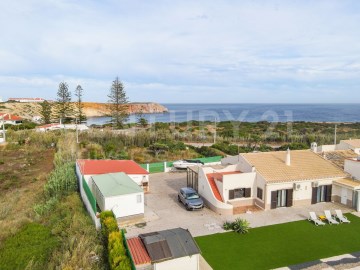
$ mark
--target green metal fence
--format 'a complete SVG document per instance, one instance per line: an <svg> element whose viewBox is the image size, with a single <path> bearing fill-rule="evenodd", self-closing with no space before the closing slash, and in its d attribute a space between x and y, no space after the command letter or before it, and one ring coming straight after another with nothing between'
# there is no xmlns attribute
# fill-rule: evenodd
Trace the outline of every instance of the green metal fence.
<svg viewBox="0 0 360 270"><path fill-rule="evenodd" d="M121 232L123 239L123 243L125 247L127 257L130 259L131 267L132 270L136 270L136 266L135 265L129 249L126 239L125 234L123 229L122 228Z"/></svg>
<svg viewBox="0 0 360 270"><path fill-rule="evenodd" d="M97 211L96 203L96 200L91 191L87 183L84 178L84 177L82 178L83 188L89 201L94 212L95 215Z"/></svg>
<svg viewBox="0 0 360 270"><path fill-rule="evenodd" d="M164 162L160 162L156 163L149 163L149 173L156 173L163 172L165 171L165 167ZM202 161L204 163L208 163L217 162L221 161L222 157L223 156L213 156L215 157L196 158L194 159ZM173 162L166 162L166 167L171 168L169 167L173 167ZM147 164L140 164L140 166L146 170L148 170Z"/></svg>

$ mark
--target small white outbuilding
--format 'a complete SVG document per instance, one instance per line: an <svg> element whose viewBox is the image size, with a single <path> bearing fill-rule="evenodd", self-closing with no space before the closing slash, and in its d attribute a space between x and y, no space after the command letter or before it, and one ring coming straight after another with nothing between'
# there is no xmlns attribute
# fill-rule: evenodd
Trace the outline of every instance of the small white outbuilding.
<svg viewBox="0 0 360 270"><path fill-rule="evenodd" d="M136 216L144 216L144 193L143 189L128 176L124 172L114 173L95 175L91 176L90 185L99 207L101 211L112 210L117 218Z"/></svg>

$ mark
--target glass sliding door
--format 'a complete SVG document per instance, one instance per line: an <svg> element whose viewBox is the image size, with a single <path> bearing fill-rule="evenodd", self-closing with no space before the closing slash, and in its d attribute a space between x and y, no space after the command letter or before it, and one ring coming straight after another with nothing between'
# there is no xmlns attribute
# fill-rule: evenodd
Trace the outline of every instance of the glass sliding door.
<svg viewBox="0 0 360 270"><path fill-rule="evenodd" d="M278 190L277 193L277 207L286 207L287 198L286 194L286 190Z"/></svg>
<svg viewBox="0 0 360 270"><path fill-rule="evenodd" d="M325 202L326 200L326 186L319 186L317 192L317 202Z"/></svg>

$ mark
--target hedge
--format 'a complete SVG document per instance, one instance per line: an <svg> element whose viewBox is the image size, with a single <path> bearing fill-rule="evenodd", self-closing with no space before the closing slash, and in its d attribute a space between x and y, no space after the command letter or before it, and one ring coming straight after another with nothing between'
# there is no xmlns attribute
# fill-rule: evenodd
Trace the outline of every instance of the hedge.
<svg viewBox="0 0 360 270"><path fill-rule="evenodd" d="M124 245L124 240L122 235L119 230L117 222L112 212L113 211L105 211L100 214L100 217L102 228L101 230L104 237L105 245L107 246L109 266L110 270L132 270L131 262L130 258L126 254L126 249Z"/></svg>

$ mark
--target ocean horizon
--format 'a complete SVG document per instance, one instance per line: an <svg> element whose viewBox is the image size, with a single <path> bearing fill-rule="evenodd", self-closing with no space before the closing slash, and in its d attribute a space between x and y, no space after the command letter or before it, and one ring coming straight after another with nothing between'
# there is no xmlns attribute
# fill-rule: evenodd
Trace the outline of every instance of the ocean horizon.
<svg viewBox="0 0 360 270"><path fill-rule="evenodd" d="M172 122L201 121L230 121L253 122L265 121L272 122L292 122L296 121L315 122L332 122L336 123L343 122L360 122L360 104L354 103L349 104L341 103L330 103L326 104L322 103L305 104L297 103L202 103L162 103L169 111L165 113L144 114L144 116L150 123L161 122L167 123ZM109 123L111 117L89 117L86 125L99 125ZM136 122L136 115L130 115L128 122L132 123Z"/></svg>

